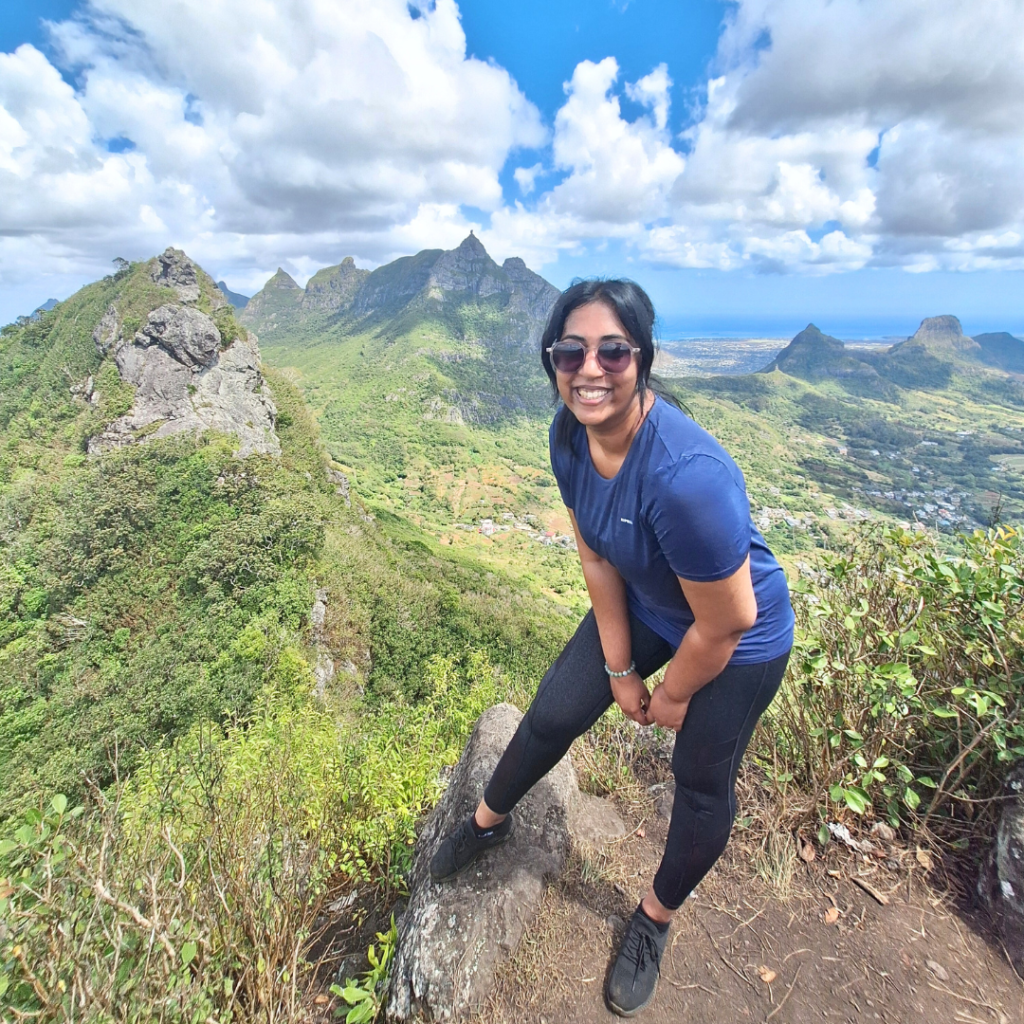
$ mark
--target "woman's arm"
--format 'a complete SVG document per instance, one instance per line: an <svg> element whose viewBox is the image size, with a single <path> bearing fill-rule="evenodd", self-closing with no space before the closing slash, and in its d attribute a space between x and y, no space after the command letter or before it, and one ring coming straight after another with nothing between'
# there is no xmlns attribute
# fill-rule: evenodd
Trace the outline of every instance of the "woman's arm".
<svg viewBox="0 0 1024 1024"><path fill-rule="evenodd" d="M682 726L691 697L725 668L744 633L752 627L757 617L757 606L750 575L749 555L738 570L728 578L713 582L679 581L695 620L686 633L681 644L666 670L663 683L655 689L650 706L650 716L657 724L677 731Z"/></svg>
<svg viewBox="0 0 1024 1024"><path fill-rule="evenodd" d="M569 509L582 569L596 619L603 652L608 667L615 671L624 671L631 664L631 641L625 583L613 565L590 549L582 539L573 511ZM649 691L637 673L633 672L629 676L609 679L614 699L626 716L642 725L650 725L647 713L650 703Z"/></svg>

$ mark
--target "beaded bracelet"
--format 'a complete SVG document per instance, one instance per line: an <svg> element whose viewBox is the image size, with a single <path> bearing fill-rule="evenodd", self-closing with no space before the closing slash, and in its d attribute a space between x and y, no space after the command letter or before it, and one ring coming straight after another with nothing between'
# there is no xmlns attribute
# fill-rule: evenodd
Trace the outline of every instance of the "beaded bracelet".
<svg viewBox="0 0 1024 1024"><path fill-rule="evenodd" d="M630 665L626 670L618 672L612 671L606 662L604 666L607 675L611 678L622 678L631 674L636 670L635 661L631 661Z"/></svg>

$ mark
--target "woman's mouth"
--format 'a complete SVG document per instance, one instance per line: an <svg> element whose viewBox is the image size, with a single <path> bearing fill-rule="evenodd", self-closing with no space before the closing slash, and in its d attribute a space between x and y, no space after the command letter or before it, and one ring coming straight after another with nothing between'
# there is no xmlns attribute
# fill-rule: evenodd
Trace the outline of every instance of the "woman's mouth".
<svg viewBox="0 0 1024 1024"><path fill-rule="evenodd" d="M576 387L574 390L577 397L580 401L590 404L601 401L606 395L610 393L610 389L599 387Z"/></svg>

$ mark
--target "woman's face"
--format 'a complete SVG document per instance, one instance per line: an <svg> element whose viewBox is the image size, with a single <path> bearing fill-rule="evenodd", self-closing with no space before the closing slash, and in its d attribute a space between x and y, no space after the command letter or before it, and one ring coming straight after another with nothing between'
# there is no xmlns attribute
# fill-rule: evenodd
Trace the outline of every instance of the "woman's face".
<svg viewBox="0 0 1024 1024"><path fill-rule="evenodd" d="M566 319L560 340L580 342L587 348L587 354L583 366L572 374L556 372L556 383L562 400L580 423L587 427L614 428L628 417L637 404L638 355L634 354L627 369L619 373L608 373L599 364L596 353L598 345L605 341L626 341L634 345L611 306L598 300L576 308Z"/></svg>

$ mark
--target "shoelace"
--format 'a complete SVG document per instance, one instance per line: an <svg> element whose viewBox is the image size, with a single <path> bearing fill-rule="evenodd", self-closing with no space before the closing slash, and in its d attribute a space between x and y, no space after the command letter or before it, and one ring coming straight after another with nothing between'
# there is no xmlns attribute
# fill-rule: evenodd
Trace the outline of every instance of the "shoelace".
<svg viewBox="0 0 1024 1024"><path fill-rule="evenodd" d="M648 959L656 968L660 968L660 953L657 943L649 934L634 928L632 935L633 941L629 956L635 967L633 979L634 986L638 977L647 968Z"/></svg>

